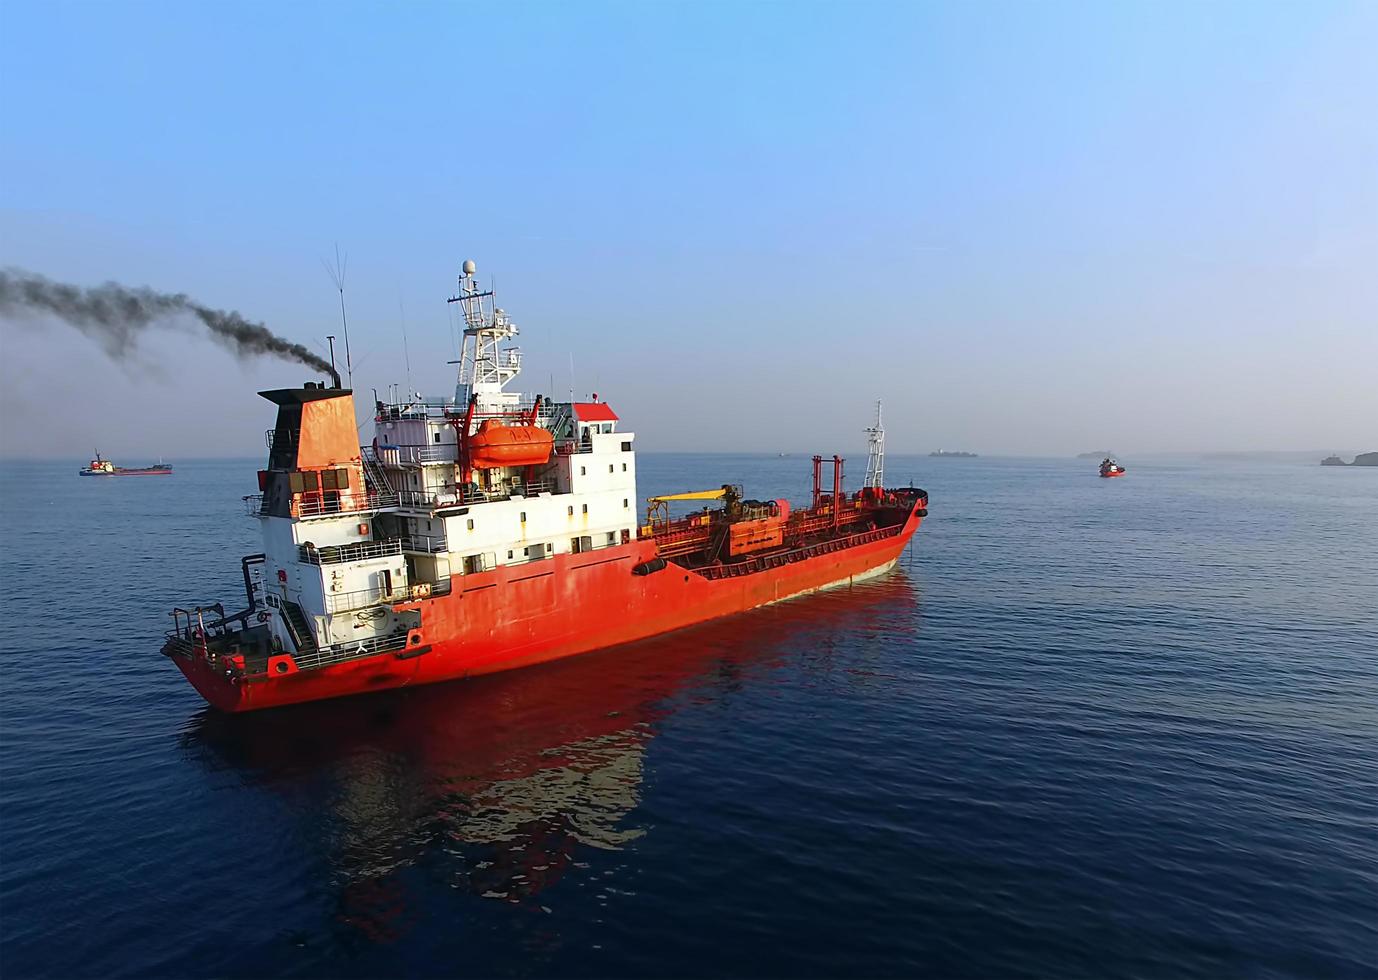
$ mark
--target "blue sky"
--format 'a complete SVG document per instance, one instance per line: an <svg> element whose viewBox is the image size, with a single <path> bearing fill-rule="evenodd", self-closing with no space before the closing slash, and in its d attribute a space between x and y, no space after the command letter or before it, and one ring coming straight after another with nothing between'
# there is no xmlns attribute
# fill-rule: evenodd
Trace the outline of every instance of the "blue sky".
<svg viewBox="0 0 1378 980"><path fill-rule="evenodd" d="M86 285L110 279L188 293L211 305L232 307L314 347L338 329L338 303L320 261L338 246L350 256L346 286L358 389L404 381L400 324L405 314L413 386L440 393L453 387L447 297L462 259L473 257L523 330L526 390L568 392L571 352L577 389L610 399L649 449L858 451L873 399L884 396L893 449L957 447L992 453L1378 447L1378 3L439 4L36 4L0 4L0 262ZM133 364L111 365L87 339L60 324L2 323L3 454L81 455L95 442L115 456L258 454L272 409L252 391L305 378L294 365L235 361L218 348L172 330L155 335Z"/></svg>

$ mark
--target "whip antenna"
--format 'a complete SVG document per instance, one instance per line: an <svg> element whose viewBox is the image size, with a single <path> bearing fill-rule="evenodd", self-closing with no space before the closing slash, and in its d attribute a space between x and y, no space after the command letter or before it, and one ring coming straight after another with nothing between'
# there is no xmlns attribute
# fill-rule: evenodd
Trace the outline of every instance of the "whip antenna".
<svg viewBox="0 0 1378 980"><path fill-rule="evenodd" d="M346 364L349 387L353 389L352 376L352 363L348 333L346 309L344 295L344 285L347 268L347 252L341 260L339 248L337 243L335 249L335 261L333 266L324 260L322 262L326 269L339 294L346 359Z"/></svg>

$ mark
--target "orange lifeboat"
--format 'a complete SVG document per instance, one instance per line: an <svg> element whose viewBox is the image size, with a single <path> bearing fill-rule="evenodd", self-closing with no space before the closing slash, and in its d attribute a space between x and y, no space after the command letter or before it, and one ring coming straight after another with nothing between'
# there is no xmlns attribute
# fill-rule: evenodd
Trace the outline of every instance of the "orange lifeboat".
<svg viewBox="0 0 1378 980"><path fill-rule="evenodd" d="M546 429L530 425L507 425L489 418L483 422L476 433L468 440L469 462L474 468L485 469L509 466L526 466L539 465L548 461L553 451L553 434Z"/></svg>

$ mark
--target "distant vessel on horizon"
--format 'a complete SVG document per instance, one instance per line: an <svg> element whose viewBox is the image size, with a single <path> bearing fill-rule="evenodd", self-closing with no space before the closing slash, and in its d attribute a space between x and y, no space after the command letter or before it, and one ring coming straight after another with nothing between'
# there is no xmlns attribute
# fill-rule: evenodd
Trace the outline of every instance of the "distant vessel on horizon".
<svg viewBox="0 0 1378 980"><path fill-rule="evenodd" d="M138 468L128 468L116 466L110 461L103 458L97 449L94 459L89 462L88 466L78 471L80 476L129 476L152 475L171 475L173 469L171 465L160 462L151 466Z"/></svg>
<svg viewBox="0 0 1378 980"><path fill-rule="evenodd" d="M1096 451L1092 452L1085 452L1077 454L1076 459L1114 458L1115 454L1110 451Z"/></svg>
<svg viewBox="0 0 1378 980"><path fill-rule="evenodd" d="M929 454L930 457L963 458L978 458L978 454L964 451L950 451L940 449Z"/></svg>
<svg viewBox="0 0 1378 980"><path fill-rule="evenodd" d="M1332 455L1322 460L1320 465L1325 466L1378 466L1378 452L1357 454L1352 463L1347 463L1337 455Z"/></svg>

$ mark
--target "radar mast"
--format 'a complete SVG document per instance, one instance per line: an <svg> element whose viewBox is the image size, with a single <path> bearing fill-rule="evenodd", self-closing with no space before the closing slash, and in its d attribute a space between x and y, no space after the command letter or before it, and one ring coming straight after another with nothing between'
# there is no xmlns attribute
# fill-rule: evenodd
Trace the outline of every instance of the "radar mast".
<svg viewBox="0 0 1378 980"><path fill-rule="evenodd" d="M876 400L876 420L874 425L866 429L868 440L868 457L865 487L884 488L884 431L882 421L882 401Z"/></svg>
<svg viewBox="0 0 1378 980"><path fill-rule="evenodd" d="M455 396L456 406L466 406L472 397L477 396L480 409L500 410L520 402L520 394L503 390L520 373L522 353L518 346L501 347L520 332L502 308L495 307L495 290L482 290L476 277L476 264L471 260L465 260L458 283L460 293L447 301L461 306L465 326Z"/></svg>

